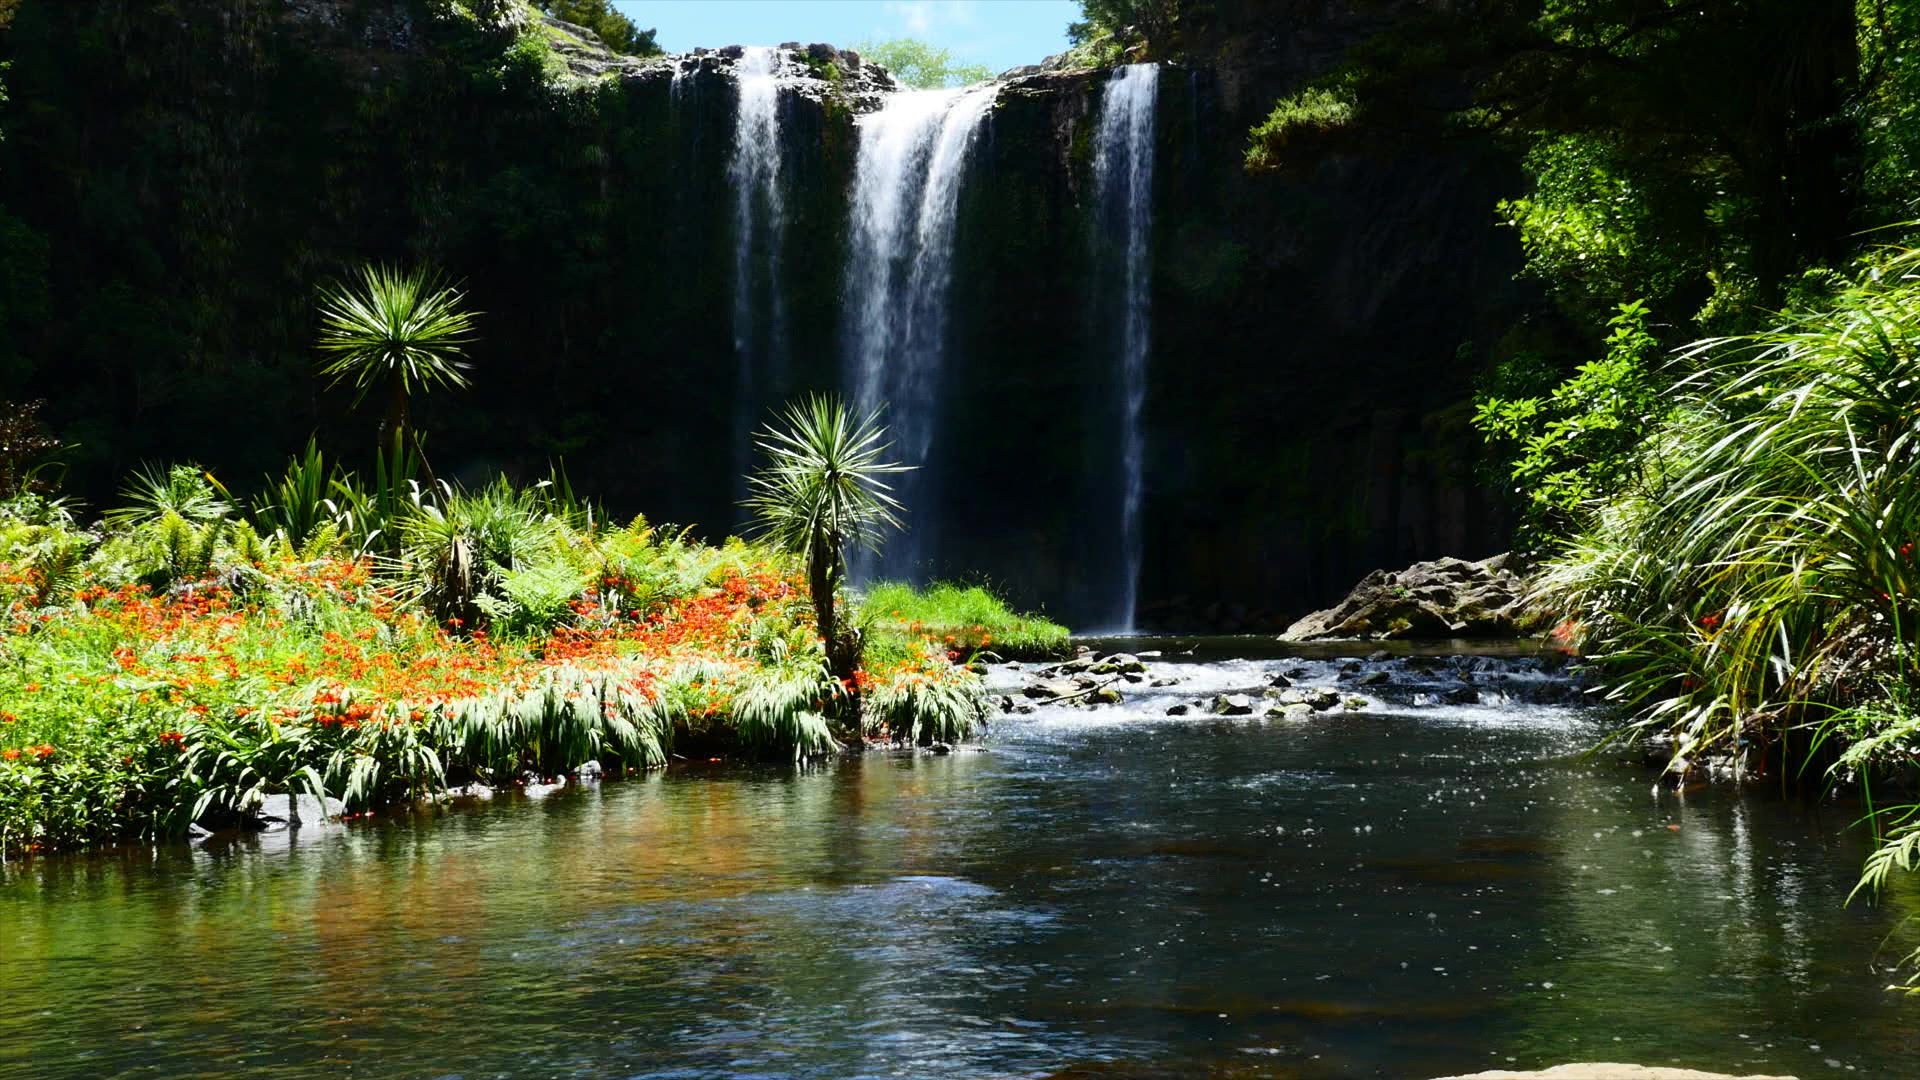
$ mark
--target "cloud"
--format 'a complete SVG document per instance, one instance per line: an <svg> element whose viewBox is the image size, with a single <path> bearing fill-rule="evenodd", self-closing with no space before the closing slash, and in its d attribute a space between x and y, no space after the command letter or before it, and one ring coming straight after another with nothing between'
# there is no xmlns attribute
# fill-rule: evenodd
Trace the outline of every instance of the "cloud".
<svg viewBox="0 0 1920 1080"><path fill-rule="evenodd" d="M900 20L907 34L918 37L925 37L940 31L973 25L976 21L977 0L888 0L884 7L888 14Z"/></svg>

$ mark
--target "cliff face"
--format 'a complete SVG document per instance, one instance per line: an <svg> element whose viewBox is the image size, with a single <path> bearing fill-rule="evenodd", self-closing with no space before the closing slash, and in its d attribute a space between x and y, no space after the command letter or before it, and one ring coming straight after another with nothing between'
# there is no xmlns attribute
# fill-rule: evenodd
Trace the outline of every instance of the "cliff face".
<svg viewBox="0 0 1920 1080"><path fill-rule="evenodd" d="M73 482L96 497L139 460L197 459L237 485L276 467L313 430L357 457L375 424L312 378L313 287L362 259L431 260L466 278L484 330L471 391L427 399L420 410L440 472L543 474L553 458L617 511L723 527L735 518L733 283L733 56L634 62L599 51L560 25L539 31L579 78L561 85L510 46L527 28L441 18L425 0L221 0L188 4L27 0L3 48L14 64L0 153L0 203L44 243L51 310L0 367L0 397L47 395L60 434L80 445ZM1368 569L1440 554L1484 556L1499 542L1499 513L1474 480L1464 343L1485 345L1524 315L1512 242L1492 229L1490 203L1514 183L1512 166L1474 146L1385 147L1302 163L1284 179L1246 177L1239 165L1246 130L1279 95L1324 66L1369 25L1347 8L1305 6L1257 34L1221 35L1213 62L1164 68L1158 101L1143 614L1177 624L1274 623L1328 601ZM1110 580L1116 437L1112 328L1091 227L1091 143L1105 72L1032 72L1010 80L983 129L961 193L948 384L924 513L945 523L941 569L985 574L1017 596L1073 619ZM860 114L884 88L871 68L800 50L779 101L787 221L780 256L793 390L840 386L849 203Z"/></svg>

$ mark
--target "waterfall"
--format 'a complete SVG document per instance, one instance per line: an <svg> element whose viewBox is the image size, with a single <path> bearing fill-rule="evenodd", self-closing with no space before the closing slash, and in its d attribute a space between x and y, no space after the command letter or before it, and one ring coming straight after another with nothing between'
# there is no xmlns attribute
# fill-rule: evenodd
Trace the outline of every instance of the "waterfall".
<svg viewBox="0 0 1920 1080"><path fill-rule="evenodd" d="M934 441L947 352L948 309L959 195L970 148L997 95L997 86L960 91L917 91L894 94L880 111L861 119L853 200L851 252L847 280L846 342L853 399L863 412L885 404L895 459L924 468L899 476L895 491L908 510L907 531L889 541L884 558L859 557L854 568L858 578L921 579L934 556L940 528L937 504L925 470Z"/></svg>
<svg viewBox="0 0 1920 1080"><path fill-rule="evenodd" d="M748 47L735 65L737 96L735 131L728 173L734 196L733 304L732 325L737 376L734 401L737 494L745 495L744 479L752 463L752 432L785 387L787 348L784 304L780 275L785 218L781 178L781 139L779 109L779 52L769 47Z"/></svg>
<svg viewBox="0 0 1920 1080"><path fill-rule="evenodd" d="M1097 208L1096 245L1118 255L1117 348L1120 423L1118 427L1122 496L1118 513L1116 581L1103 592L1113 598L1105 624L1119 631L1133 629L1143 548L1144 440L1140 422L1145 402L1150 334L1150 289L1154 122L1159 68L1153 64L1133 64L1116 69L1103 90L1094 161Z"/></svg>

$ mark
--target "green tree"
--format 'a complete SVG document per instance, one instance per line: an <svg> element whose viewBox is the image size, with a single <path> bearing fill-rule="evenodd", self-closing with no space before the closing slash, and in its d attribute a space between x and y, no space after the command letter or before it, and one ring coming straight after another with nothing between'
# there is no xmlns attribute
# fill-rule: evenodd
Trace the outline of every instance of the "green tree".
<svg viewBox="0 0 1920 1080"><path fill-rule="evenodd" d="M455 286L443 286L435 273L420 268L406 273L396 268L371 264L362 268L357 283L337 282L322 289L320 350L328 357L319 371L333 380L331 386L350 381L356 388L355 406L359 405L373 388L384 384L388 394L388 411L383 430L392 463L405 459L409 399L414 391L440 386L467 387L464 347L472 341L473 315L462 307L464 293Z"/></svg>
<svg viewBox="0 0 1920 1080"><path fill-rule="evenodd" d="M1667 415L1658 370L1658 341L1647 328L1649 310L1638 301L1621 304L1609 325L1606 356L1581 366L1572 376L1545 393L1526 394L1518 384L1539 378L1526 370L1526 356L1491 371L1478 398L1474 424L1486 438L1509 456L1509 474L1525 504L1520 540L1536 548L1581 526L1594 507L1636 488L1645 459L1647 439Z"/></svg>
<svg viewBox="0 0 1920 1080"><path fill-rule="evenodd" d="M845 578L847 546L857 545L877 550L883 534L901 526L900 509L884 477L911 468L882 459L889 446L877 412L859 419L836 397L815 396L789 406L782 417L784 427L765 427L756 444L769 460L750 480L750 496L746 502L764 536L779 547L799 554L806 564L811 597L834 677L849 680L860 664L861 644L856 634L841 632L835 597Z"/></svg>
<svg viewBox="0 0 1920 1080"><path fill-rule="evenodd" d="M939 48L916 38L900 38L881 42L861 42L854 47L864 58L879 63L905 85L923 89L938 89L965 85L991 78L994 72L982 64L955 63L950 49Z"/></svg>
<svg viewBox="0 0 1920 1080"><path fill-rule="evenodd" d="M1284 168L1310 142L1362 131L1374 146L1397 136L1491 135L1521 154L1536 184L1501 208L1527 247L1531 268L1596 323L1620 300L1638 295L1661 310L1700 311L1703 323L1738 321L1779 302L1789 282L1806 266L1840 266L1852 255L1857 229L1873 223L1860 203L1863 131L1879 130L1886 88L1904 72L1891 53L1898 28L1871 37L1862 24L1890 5L1839 0L1740 0L1694 5L1658 0L1472 0L1411 16L1352 53L1347 64L1280 106L1253 134L1248 166L1256 170Z"/></svg>
<svg viewBox="0 0 1920 1080"><path fill-rule="evenodd" d="M1083 19L1069 24L1067 30L1070 41L1077 47L1094 45L1103 40L1116 44L1124 51L1141 47L1149 56L1162 57L1177 50L1177 30L1185 10L1194 6L1191 0L1081 0Z"/></svg>
<svg viewBox="0 0 1920 1080"><path fill-rule="evenodd" d="M656 29L641 30L627 17L614 8L609 0L539 0L540 9L553 17L593 31L607 48L626 55L643 56L657 55L663 51L655 41Z"/></svg>

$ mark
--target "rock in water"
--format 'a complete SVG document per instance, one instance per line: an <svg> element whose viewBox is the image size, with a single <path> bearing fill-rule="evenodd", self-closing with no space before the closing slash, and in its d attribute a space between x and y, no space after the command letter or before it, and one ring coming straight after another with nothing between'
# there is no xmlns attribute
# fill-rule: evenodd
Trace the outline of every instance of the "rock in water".
<svg viewBox="0 0 1920 1080"><path fill-rule="evenodd" d="M1217 715L1250 715L1254 710L1252 700L1244 694L1233 694L1229 695L1218 695L1212 701L1208 710Z"/></svg>
<svg viewBox="0 0 1920 1080"><path fill-rule="evenodd" d="M1612 1063L1578 1063L1536 1071L1493 1070L1458 1076L1442 1077L1437 1080L1796 1080L1792 1077L1773 1075L1734 1075L1693 1070Z"/></svg>
<svg viewBox="0 0 1920 1080"><path fill-rule="evenodd" d="M1416 564L1397 572L1376 571L1365 578L1336 607L1312 613L1290 625L1280 640L1439 638L1452 637L1518 637L1532 631L1546 621L1544 613L1524 603L1528 584L1516 570L1511 555L1498 555L1476 563L1450 557Z"/></svg>

